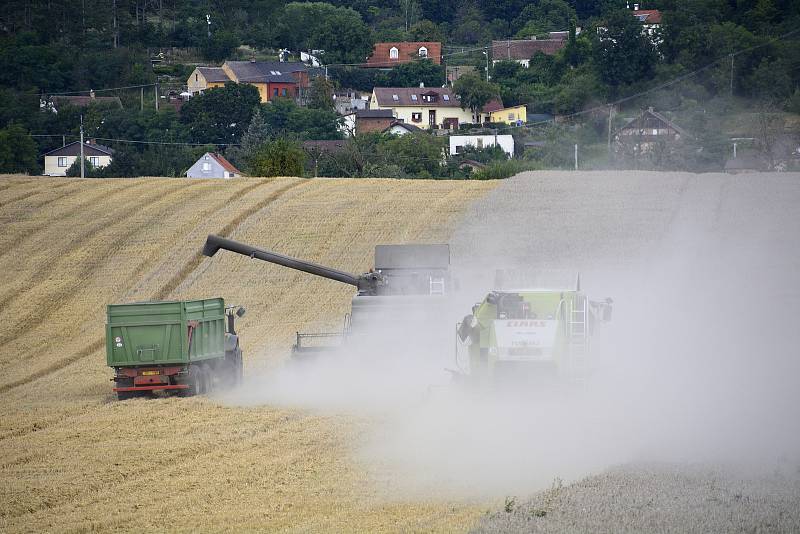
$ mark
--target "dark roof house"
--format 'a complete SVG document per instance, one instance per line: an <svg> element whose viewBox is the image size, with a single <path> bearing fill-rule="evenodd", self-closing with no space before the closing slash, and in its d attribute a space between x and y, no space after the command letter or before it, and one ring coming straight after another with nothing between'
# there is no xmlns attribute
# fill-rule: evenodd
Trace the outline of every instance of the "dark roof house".
<svg viewBox="0 0 800 534"><path fill-rule="evenodd" d="M91 139L84 144L84 157L97 156L113 156L114 150L106 146L98 144ZM44 156L80 156L80 141L75 141L50 151L44 154Z"/></svg>

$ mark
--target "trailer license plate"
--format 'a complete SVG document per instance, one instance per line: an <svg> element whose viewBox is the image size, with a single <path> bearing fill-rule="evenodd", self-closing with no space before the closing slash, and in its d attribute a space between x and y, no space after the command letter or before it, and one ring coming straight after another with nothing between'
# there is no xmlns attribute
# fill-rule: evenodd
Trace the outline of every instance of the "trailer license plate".
<svg viewBox="0 0 800 534"><path fill-rule="evenodd" d="M157 370L153 370L149 371L142 371L141 375L144 376L149 376L158 375L161 373Z"/></svg>

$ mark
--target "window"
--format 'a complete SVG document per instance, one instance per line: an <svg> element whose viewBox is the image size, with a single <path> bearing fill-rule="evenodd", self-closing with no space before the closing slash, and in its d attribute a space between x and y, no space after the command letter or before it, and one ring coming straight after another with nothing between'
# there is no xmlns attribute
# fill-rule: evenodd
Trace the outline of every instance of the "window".
<svg viewBox="0 0 800 534"><path fill-rule="evenodd" d="M390 59L398 59L399 55L399 52L397 48L396 47L392 47L389 53Z"/></svg>
<svg viewBox="0 0 800 534"><path fill-rule="evenodd" d="M274 92L274 97L278 97L279 96L279 92L278 88L274 88L273 94Z"/></svg>
<svg viewBox="0 0 800 534"><path fill-rule="evenodd" d="M412 122L422 122L422 113L412 113Z"/></svg>
<svg viewBox="0 0 800 534"><path fill-rule="evenodd" d="M211 168L211 166L209 162L203 162L202 167L202 171L205 172L210 172Z"/></svg>
<svg viewBox="0 0 800 534"><path fill-rule="evenodd" d="M477 147L480 149L484 148L484 144L483 139L479 138L478 140L477 138Z"/></svg>
<svg viewBox="0 0 800 534"><path fill-rule="evenodd" d="M420 57L427 58L428 56L428 50L427 48L423 46L424 47L420 47L418 53Z"/></svg>
<svg viewBox="0 0 800 534"><path fill-rule="evenodd" d="M444 101L449 101L450 99L449 95L445 94L443 95L442 96Z"/></svg>
<svg viewBox="0 0 800 534"><path fill-rule="evenodd" d="M97 167L99 164L99 157L95 156L92 156L88 158L90 162L93 167Z"/></svg>
<svg viewBox="0 0 800 534"><path fill-rule="evenodd" d="M195 77L195 81L198 82L199 80L199 76L196 72Z"/></svg>
<svg viewBox="0 0 800 534"><path fill-rule="evenodd" d="M58 157L58 167L67 167L67 157Z"/></svg>
<svg viewBox="0 0 800 534"><path fill-rule="evenodd" d="M509 113L508 116L508 120L515 120L515 114L513 113Z"/></svg>
<svg viewBox="0 0 800 534"><path fill-rule="evenodd" d="M281 96L286 97L287 95L287 90L286 88L282 88L281 91Z"/></svg>
<svg viewBox="0 0 800 534"><path fill-rule="evenodd" d="M411 100L416 102L418 99L416 94L412 94L411 96Z"/></svg>
<svg viewBox="0 0 800 534"><path fill-rule="evenodd" d="M392 97L393 101L399 101L399 96L397 94L393 94Z"/></svg>

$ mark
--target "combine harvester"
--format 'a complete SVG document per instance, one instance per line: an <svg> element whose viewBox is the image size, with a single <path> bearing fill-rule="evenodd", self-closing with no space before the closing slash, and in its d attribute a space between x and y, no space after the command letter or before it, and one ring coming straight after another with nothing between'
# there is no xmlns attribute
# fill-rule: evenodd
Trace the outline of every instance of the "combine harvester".
<svg viewBox="0 0 800 534"><path fill-rule="evenodd" d="M527 385L556 378L579 382L586 378L589 369L588 352L596 324L611 321L612 300L592 301L581 291L579 276L574 289L533 288L496 290L489 293L457 326L456 353L456 378L473 384L494 386L500 384L517 383Z"/></svg>
<svg viewBox="0 0 800 534"><path fill-rule="evenodd" d="M304 358L342 347L385 350L389 346L393 352L417 356L447 349L449 343L446 308L451 287L449 244L376 245L375 250L375 269L358 275L283 255L217 236L209 235L202 253L210 257L222 249L350 285L358 290L352 301L351 312L345 316L342 332L297 333L293 353L296 358Z"/></svg>

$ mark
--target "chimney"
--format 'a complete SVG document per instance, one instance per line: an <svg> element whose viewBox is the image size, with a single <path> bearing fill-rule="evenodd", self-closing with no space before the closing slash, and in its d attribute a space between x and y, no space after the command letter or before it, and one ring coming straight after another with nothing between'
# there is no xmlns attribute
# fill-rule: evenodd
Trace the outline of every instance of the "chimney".
<svg viewBox="0 0 800 534"><path fill-rule="evenodd" d="M95 97L95 93L91 88L89 94L89 95L91 99L94 99Z"/></svg>
<svg viewBox="0 0 800 534"><path fill-rule="evenodd" d="M425 87L424 82L420 82L419 86L420 88L424 88Z"/></svg>
<svg viewBox="0 0 800 534"><path fill-rule="evenodd" d="M634 11L638 11L639 9L639 5L640 4L636 3L634 5Z"/></svg>
<svg viewBox="0 0 800 534"><path fill-rule="evenodd" d="M88 145L92 145L96 144L96 140L92 138L90 138L86 140L86 144Z"/></svg>
<svg viewBox="0 0 800 534"><path fill-rule="evenodd" d="M256 61L255 56L251 56L250 61L250 63L255 63Z"/></svg>

